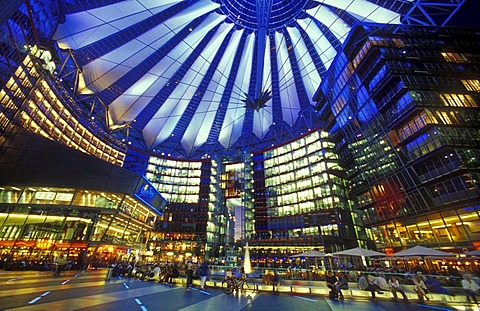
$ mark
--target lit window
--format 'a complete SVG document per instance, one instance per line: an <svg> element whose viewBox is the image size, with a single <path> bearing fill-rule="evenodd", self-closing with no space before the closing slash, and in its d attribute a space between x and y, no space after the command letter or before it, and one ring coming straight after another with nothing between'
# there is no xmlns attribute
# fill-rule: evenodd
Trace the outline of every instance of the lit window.
<svg viewBox="0 0 480 311"><path fill-rule="evenodd" d="M447 62L452 62L461 63L468 62L468 58L463 54L459 53L449 53L441 52L442 56L444 57Z"/></svg>
<svg viewBox="0 0 480 311"><path fill-rule="evenodd" d="M478 80L461 80L467 90L470 91L480 92L480 81Z"/></svg>
<svg viewBox="0 0 480 311"><path fill-rule="evenodd" d="M445 106L456 107L478 107L478 105L475 101L472 96L468 95L460 94L440 94L439 96L442 101L444 102Z"/></svg>

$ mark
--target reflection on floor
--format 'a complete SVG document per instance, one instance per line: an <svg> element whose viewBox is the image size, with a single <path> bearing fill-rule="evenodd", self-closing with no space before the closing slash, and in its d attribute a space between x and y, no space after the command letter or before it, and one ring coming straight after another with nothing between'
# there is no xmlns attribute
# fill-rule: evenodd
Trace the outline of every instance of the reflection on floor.
<svg viewBox="0 0 480 311"><path fill-rule="evenodd" d="M164 311L191 310L229 310L290 311L316 310L337 311L344 310L367 311L383 311L391 310L400 311L431 310L475 310L479 311L478 307L469 305L444 305L434 304L422 305L415 303L393 302L389 300L378 298L374 302L364 298L356 299L348 299L344 301L334 301L319 295L282 294L267 292L258 292L251 294L235 293L231 295L226 295L218 288L209 288L204 291L195 288L191 292L186 292L184 287L143 281L137 279L117 278L105 281L106 270L91 270L87 271L69 271L59 276L54 276L45 272L29 271L0 271L0 310L41 310L54 311L59 310L66 311L71 310L106 311L139 310L143 311L160 310Z"/></svg>

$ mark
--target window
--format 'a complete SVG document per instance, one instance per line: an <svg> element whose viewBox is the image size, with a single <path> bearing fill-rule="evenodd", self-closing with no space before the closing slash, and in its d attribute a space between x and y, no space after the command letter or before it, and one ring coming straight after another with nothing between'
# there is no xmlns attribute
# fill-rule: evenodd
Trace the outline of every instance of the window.
<svg viewBox="0 0 480 311"><path fill-rule="evenodd" d="M455 63L464 62L469 62L468 58L464 54L460 53L451 53L441 52L442 56L444 57L446 61L451 62L457 62Z"/></svg>
<svg viewBox="0 0 480 311"><path fill-rule="evenodd" d="M468 91L471 91L480 92L480 81L478 80L461 80L463 84Z"/></svg>
<svg viewBox="0 0 480 311"><path fill-rule="evenodd" d="M475 101L471 95L465 94L439 94L440 99L444 102L445 106L454 107L478 107L478 105Z"/></svg>

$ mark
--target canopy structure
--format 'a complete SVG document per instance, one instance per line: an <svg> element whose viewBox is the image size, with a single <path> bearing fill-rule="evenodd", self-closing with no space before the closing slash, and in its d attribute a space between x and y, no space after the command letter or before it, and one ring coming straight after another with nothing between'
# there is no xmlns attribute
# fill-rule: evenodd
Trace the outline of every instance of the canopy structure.
<svg viewBox="0 0 480 311"><path fill-rule="evenodd" d="M465 253L465 255L470 256L479 256L480 258L480 250L476 250L472 251Z"/></svg>
<svg viewBox="0 0 480 311"><path fill-rule="evenodd" d="M452 257L456 255L450 253L437 250L428 248L421 246L416 246L409 249L395 253L394 252L393 257L413 257L417 256L422 257Z"/></svg>
<svg viewBox="0 0 480 311"><path fill-rule="evenodd" d="M214 155L236 155L265 149L297 137L318 126L312 98L354 24L360 22L400 24L403 17L415 7L416 0L176 0L155 1L144 0L86 1L70 1L62 7L62 18L53 37L61 50L60 54L70 61L60 74L64 81L75 78L73 89L77 91L79 100L84 101L94 120L105 120L104 126L133 147L153 153L191 159ZM67 75L69 67L79 66L78 75Z"/></svg>
<svg viewBox="0 0 480 311"><path fill-rule="evenodd" d="M296 254L289 257L292 258L298 258L302 257L311 258L322 258L326 256L326 254L322 252L315 250L311 250L306 252L298 254Z"/></svg>
<svg viewBox="0 0 480 311"><path fill-rule="evenodd" d="M358 247L352 249L336 252L332 254L336 256L341 255L349 256L362 257L370 257L381 256L385 256L385 253L374 251Z"/></svg>
<svg viewBox="0 0 480 311"><path fill-rule="evenodd" d="M322 252L315 250L311 250L306 252L298 254L296 254L289 257L292 258L312 258L314 259L315 267L319 267L317 258L322 258L326 256L326 254Z"/></svg>

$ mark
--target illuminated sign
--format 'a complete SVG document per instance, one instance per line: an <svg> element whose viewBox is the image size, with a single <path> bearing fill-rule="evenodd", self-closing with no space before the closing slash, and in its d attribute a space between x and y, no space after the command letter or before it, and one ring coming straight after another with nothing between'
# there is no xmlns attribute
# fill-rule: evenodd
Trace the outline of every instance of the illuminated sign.
<svg viewBox="0 0 480 311"><path fill-rule="evenodd" d="M54 198L58 201L71 201L73 199L73 195L75 195L72 193L57 193L56 198Z"/></svg>
<svg viewBox="0 0 480 311"><path fill-rule="evenodd" d="M36 192L35 194L35 198L39 200L53 200L55 197L56 193L54 192Z"/></svg>
<svg viewBox="0 0 480 311"><path fill-rule="evenodd" d="M73 198L74 193L65 193L47 192L36 192L34 197L38 200L48 200L65 201L70 202Z"/></svg>
<svg viewBox="0 0 480 311"><path fill-rule="evenodd" d="M152 208L156 209L158 212L162 213L164 208L166 204L165 200L156 189L152 186L148 180L143 177L139 182L134 193L134 196L144 203Z"/></svg>
<svg viewBox="0 0 480 311"><path fill-rule="evenodd" d="M155 195L155 191L154 193L153 187L148 184L145 184L140 190L138 194L138 196L142 197L143 198L148 198L150 199L154 197Z"/></svg>

